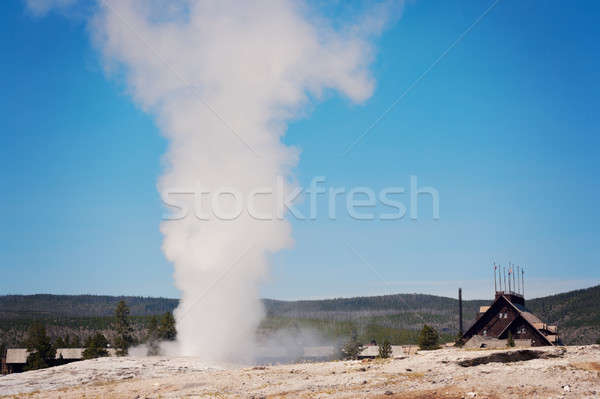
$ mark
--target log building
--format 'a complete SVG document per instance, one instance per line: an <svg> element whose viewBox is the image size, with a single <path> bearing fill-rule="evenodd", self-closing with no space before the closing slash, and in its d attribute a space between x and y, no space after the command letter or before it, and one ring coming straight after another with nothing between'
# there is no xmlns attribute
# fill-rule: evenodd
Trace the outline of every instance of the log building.
<svg viewBox="0 0 600 399"><path fill-rule="evenodd" d="M486 347L493 348L506 347L510 336L513 339L515 346L549 346L559 344L559 338L556 326L547 324L542 321L525 307L525 300L523 294L512 292L496 291L494 302L489 306L482 306L474 323L462 336L461 342L468 347Z"/></svg>

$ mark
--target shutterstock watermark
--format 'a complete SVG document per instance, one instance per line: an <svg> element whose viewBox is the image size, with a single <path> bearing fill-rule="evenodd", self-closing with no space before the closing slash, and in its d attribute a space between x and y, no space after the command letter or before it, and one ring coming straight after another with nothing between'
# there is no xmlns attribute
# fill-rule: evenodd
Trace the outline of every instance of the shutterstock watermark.
<svg viewBox="0 0 600 399"><path fill-rule="evenodd" d="M344 215L356 220L399 220L407 217L416 221L419 217L419 200L428 196L431 201L431 219L440 220L440 198L438 190L429 186L419 187L417 176L410 176L408 189L401 186L389 186L376 190L367 186L347 187L329 187L325 176L318 176L313 178L307 188L290 186L283 177L278 177L272 186L261 186L246 190L242 190L231 187L220 187L213 190L171 188L162 192L162 202L172 211L162 218L167 221L182 220L192 215L199 220L218 220L229 221L248 216L257 220L282 220L288 216L301 220L317 220L321 211L325 211L328 219L335 220Z"/></svg>

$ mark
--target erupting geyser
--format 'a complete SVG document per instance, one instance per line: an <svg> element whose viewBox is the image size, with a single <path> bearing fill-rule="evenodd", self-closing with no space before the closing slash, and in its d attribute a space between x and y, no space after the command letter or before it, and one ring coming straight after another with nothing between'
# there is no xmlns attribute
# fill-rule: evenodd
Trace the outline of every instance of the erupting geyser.
<svg viewBox="0 0 600 399"><path fill-rule="evenodd" d="M290 191L289 174L297 159L297 151L281 143L287 120L295 116L311 97L318 97L325 89L335 89L358 103L369 97L374 86L368 70L372 55L369 38L380 31L390 6L379 4L355 19L353 26L337 27L306 4L293 1L185 1L171 2L136 0L100 1L90 24L92 33L108 64L122 66L132 96L139 105L154 115L160 128L169 141L164 173L157 184L166 202L192 198L189 193L196 193L195 207L178 220L166 220L160 225L164 238L164 253L175 269L175 279L182 301L175 313L178 331L178 350L180 354L201 356L210 361L248 359L252 354L255 330L263 315L257 286L266 271L268 254L290 245L292 236L286 219L251 217L247 211L249 193L269 186L275 193L277 178L282 177ZM221 192L226 187L243 194L243 210L238 217L222 220L211 214L211 193ZM261 194L252 205L255 213L276 215L281 206L282 196ZM227 195L221 195L223 212L232 212Z"/></svg>

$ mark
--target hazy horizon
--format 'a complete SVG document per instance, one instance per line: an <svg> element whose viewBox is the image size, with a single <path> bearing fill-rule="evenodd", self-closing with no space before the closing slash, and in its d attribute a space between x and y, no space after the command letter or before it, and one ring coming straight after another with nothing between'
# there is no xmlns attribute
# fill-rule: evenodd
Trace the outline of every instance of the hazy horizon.
<svg viewBox="0 0 600 399"><path fill-rule="evenodd" d="M464 284L457 287L454 293L439 293L423 291L410 291L364 294L360 293L336 296L312 297L282 298L260 296L261 299L283 301L299 301L322 300L345 298L366 297L372 297L390 295L428 295L452 298L456 299L458 295L458 288L463 288L463 300L492 300L492 292L490 292L488 297L475 297L470 295L469 286ZM23 296L38 295L50 295L81 296L85 295L98 296L125 297L137 297L154 298L175 299L179 300L180 298L174 297L138 294L121 294L93 293L89 292L73 293L65 292L61 293L53 292L44 292L16 293L11 292L0 294L0 296L23 295ZM566 288L562 291L550 290L543 294L525 295L525 299L533 299L560 294L568 292L592 288L600 285L600 281L586 283L579 281L571 282L557 281L555 287L568 286L570 282L575 284L570 288ZM546 285L548 281L541 281L540 285Z"/></svg>

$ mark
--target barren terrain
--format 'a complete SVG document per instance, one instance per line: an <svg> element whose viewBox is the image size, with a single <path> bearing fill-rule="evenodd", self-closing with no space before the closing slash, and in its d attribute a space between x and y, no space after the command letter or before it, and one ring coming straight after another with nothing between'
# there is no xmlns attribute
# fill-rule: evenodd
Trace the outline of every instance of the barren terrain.
<svg viewBox="0 0 600 399"><path fill-rule="evenodd" d="M381 360L339 361L282 365L245 367L238 366L209 367L195 358L105 358L74 363L54 368L0 377L0 397L67 398L161 398L189 397L194 398L462 398L600 398L600 345L573 347L556 347L525 350L466 350L449 348L432 351L422 351L404 358Z"/></svg>

